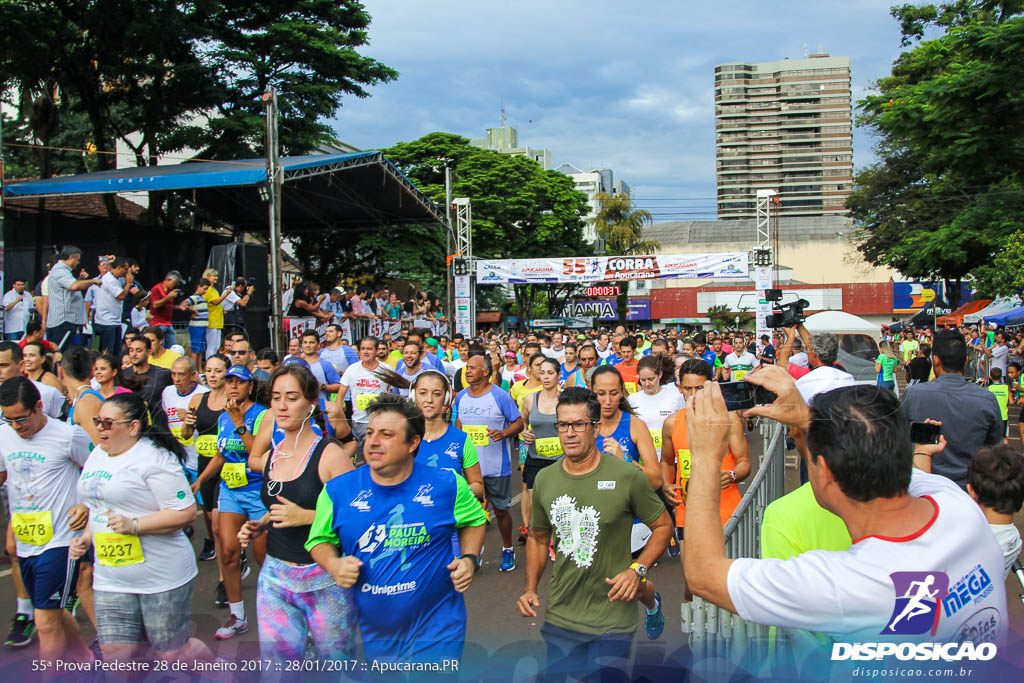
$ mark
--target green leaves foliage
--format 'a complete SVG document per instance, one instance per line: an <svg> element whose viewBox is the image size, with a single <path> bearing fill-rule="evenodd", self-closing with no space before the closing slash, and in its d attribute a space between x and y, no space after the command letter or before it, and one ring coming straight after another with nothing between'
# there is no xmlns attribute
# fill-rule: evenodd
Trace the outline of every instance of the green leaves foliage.
<svg viewBox="0 0 1024 683"><path fill-rule="evenodd" d="M1024 18L1016 16L1024 2L970 2L962 0L935 6L895 8L894 15L901 20L905 37L920 39L929 23L948 28L947 33L903 53L894 63L891 76L877 83L879 94L862 99L860 123L872 129L880 139L877 163L859 172L847 204L859 227L859 250L871 264L892 266L908 277L954 281L978 275L991 266L1008 238L1024 225L1024 164L1024 94L1018 86L1024 76Z"/></svg>

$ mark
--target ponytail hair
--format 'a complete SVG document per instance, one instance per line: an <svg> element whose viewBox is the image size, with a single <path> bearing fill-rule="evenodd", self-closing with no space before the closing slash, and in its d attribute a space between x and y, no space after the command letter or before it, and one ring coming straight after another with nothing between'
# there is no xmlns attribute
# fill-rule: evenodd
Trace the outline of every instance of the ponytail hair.
<svg viewBox="0 0 1024 683"><path fill-rule="evenodd" d="M142 426L139 433L139 438L146 437L158 448L169 452L177 458L182 465L186 462L187 455L184 447L170 432L165 425L155 424L151 421L147 405L143 398L135 393L119 393L106 399L105 403L112 404L122 411L126 419L139 421Z"/></svg>
<svg viewBox="0 0 1024 683"><path fill-rule="evenodd" d="M309 369L298 364L290 364L277 367L266 382L268 398L272 395L274 386L279 378L286 375L293 376L298 383L304 399L312 403L313 411L311 417L320 429L326 439L328 434L328 429L324 413L320 406L319 395L320 387L319 382ZM270 405L269 399L265 405Z"/></svg>
<svg viewBox="0 0 1024 683"><path fill-rule="evenodd" d="M648 369L660 375L659 380L659 384L663 386L672 382L675 374L675 366L673 358L667 355L653 355L645 356L638 362L637 370Z"/></svg>
<svg viewBox="0 0 1024 683"><path fill-rule="evenodd" d="M598 377L604 374L613 374L618 381L621 392L618 408L622 412L634 415L635 413L628 400L628 395L626 390L624 381L619 371L614 366L608 365L603 365L595 368L590 379L590 390L597 392L594 388Z"/></svg>

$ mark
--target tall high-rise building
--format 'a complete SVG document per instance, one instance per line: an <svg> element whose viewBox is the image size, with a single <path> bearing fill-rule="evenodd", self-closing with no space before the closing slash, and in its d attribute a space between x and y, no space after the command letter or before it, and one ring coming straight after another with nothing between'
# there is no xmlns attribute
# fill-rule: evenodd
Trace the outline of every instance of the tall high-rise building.
<svg viewBox="0 0 1024 683"><path fill-rule="evenodd" d="M718 216L722 219L755 217L757 189L773 189L778 191L780 216L815 216L845 214L844 203L852 188L852 123L849 58L815 54L807 58L758 63L732 63L715 66L716 163Z"/></svg>
<svg viewBox="0 0 1024 683"><path fill-rule="evenodd" d="M473 146L515 156L525 156L534 160L545 170L551 170L551 155L549 150L542 148L536 148L518 145L518 133L516 128L504 125L504 113L502 114L502 127L486 129L486 138L473 139L469 142Z"/></svg>

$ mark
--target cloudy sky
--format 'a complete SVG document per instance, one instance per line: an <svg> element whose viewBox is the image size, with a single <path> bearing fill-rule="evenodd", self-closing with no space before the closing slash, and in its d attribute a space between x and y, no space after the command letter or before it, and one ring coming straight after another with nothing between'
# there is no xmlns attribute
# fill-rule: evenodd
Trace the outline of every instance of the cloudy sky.
<svg viewBox="0 0 1024 683"><path fill-rule="evenodd" d="M894 0L771 0L738 2L561 0L507 2L460 0L364 0L374 20L369 30L371 45L362 51L401 72L396 81L373 88L369 99L348 98L333 123L338 137L362 149L379 148L437 131L483 138L485 128L498 126L502 103L510 125L518 128L520 144L550 149L554 167L566 161L580 168L606 167L631 185L636 203L654 212L656 221L715 218L715 181L713 67L720 63L798 58L818 50L851 58L854 101L865 95L873 81L888 74L891 63L900 52L898 26L888 13ZM858 168L871 161L872 138L859 129L854 136L854 163Z"/></svg>

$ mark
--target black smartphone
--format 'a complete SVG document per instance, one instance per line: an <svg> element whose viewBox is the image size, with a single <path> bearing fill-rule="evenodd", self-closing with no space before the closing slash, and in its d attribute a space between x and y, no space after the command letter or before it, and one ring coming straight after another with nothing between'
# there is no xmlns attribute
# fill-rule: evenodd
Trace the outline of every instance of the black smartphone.
<svg viewBox="0 0 1024 683"><path fill-rule="evenodd" d="M728 411L746 410L754 407L755 403L754 393L755 385L741 380L739 381L719 383Z"/></svg>
<svg viewBox="0 0 1024 683"><path fill-rule="evenodd" d="M728 411L746 410L758 405L772 404L777 398L776 394L762 387L741 380L733 382L719 383Z"/></svg>
<svg viewBox="0 0 1024 683"><path fill-rule="evenodd" d="M941 425L935 425L924 422L916 422L911 422L910 429L910 435L912 443L919 444L938 444L941 433Z"/></svg>

